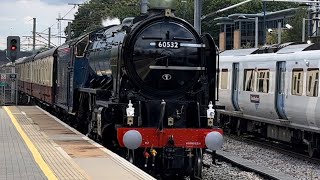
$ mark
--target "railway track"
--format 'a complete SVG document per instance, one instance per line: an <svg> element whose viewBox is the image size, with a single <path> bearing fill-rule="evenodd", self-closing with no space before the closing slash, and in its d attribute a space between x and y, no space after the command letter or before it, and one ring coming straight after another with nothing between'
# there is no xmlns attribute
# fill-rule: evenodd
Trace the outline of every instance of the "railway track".
<svg viewBox="0 0 320 180"><path fill-rule="evenodd" d="M230 153L221 151L218 151L216 155L217 159L219 159L219 161L225 162L231 164L232 167L236 167L245 172L249 172L253 173L257 176L259 176L263 179L274 180L293 180L295 179L291 177L287 177L287 179L283 174L279 173L277 173L271 170L257 165L253 163L250 163L249 161L235 156ZM206 153L211 154L212 152L211 150L207 149L206 148ZM221 162L218 162L218 164L221 164Z"/></svg>
<svg viewBox="0 0 320 180"><path fill-rule="evenodd" d="M243 135L239 136L231 135L227 135L231 138L236 140L245 142L251 144L257 145L263 148L267 148L292 157L295 158L302 160L308 161L315 164L320 164L320 158L316 157L310 157L307 155L302 153L306 153L304 152L298 152L293 150L297 148L281 143L274 141L268 140L263 138L259 138L249 135Z"/></svg>
<svg viewBox="0 0 320 180"><path fill-rule="evenodd" d="M243 142L251 146L255 146L260 148L269 150L274 151L282 155L291 157L292 159L296 159L300 161L305 161L316 165L320 165L320 159L315 157L309 157L308 155L294 151L293 152L293 148L285 144L281 144L281 143L264 139L258 138L252 136L246 135L239 136L233 135L224 135L236 141ZM285 172L286 174L272 170L271 168L261 168L262 166L258 167L256 163L252 162L249 163L250 159L248 160L240 158L240 156L232 154L230 150L230 154L227 149L226 151L217 151L217 158L221 161L227 162L233 164L231 165L237 167L244 171L252 172L266 179L295 179ZM209 150L206 150L206 153L210 154L213 153ZM242 147L244 149L248 147ZM255 156L254 154L251 156ZM299 179L301 178L296 178Z"/></svg>

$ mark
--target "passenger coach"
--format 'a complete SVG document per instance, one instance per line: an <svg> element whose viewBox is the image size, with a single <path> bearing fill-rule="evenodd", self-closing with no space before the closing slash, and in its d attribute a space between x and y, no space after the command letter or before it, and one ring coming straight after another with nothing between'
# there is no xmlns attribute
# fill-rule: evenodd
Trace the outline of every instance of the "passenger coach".
<svg viewBox="0 0 320 180"><path fill-rule="evenodd" d="M246 131L257 132L271 138L295 144L304 144L308 146L309 154L312 156L314 152L320 148L320 111L319 90L320 44L309 44L289 43L284 45L266 48L256 49L245 49L226 51L220 54L220 82L219 86L220 98L220 103L226 106L226 111L219 111L224 118L225 124L232 124L229 128L237 130L239 134Z"/></svg>

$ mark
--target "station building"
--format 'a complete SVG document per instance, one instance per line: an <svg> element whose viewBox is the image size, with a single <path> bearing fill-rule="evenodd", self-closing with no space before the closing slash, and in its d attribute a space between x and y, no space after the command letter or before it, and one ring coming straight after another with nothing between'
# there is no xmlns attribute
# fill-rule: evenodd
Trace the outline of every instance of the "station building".
<svg viewBox="0 0 320 180"><path fill-rule="evenodd" d="M219 43L219 47L221 51L233 49L238 49L248 47L255 47L255 37L256 21L258 21L258 45L262 45L266 43L264 37L267 29L274 29L278 28L278 22L281 22L281 26L284 27L294 16L298 9L296 8L291 8L275 12L267 12L264 18L264 13L250 14L244 14L240 13L232 14L227 17L219 17L214 19L219 23L216 24L220 26ZM266 27L264 29L264 21Z"/></svg>

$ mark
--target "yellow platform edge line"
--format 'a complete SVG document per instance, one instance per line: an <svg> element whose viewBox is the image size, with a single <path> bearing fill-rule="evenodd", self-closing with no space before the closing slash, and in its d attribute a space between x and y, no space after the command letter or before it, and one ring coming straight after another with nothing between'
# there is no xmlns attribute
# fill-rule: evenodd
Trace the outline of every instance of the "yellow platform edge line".
<svg viewBox="0 0 320 180"><path fill-rule="evenodd" d="M4 107L4 109L9 116L12 122L19 133L23 139L27 146L31 152L36 162L39 166L42 171L49 180L58 180L54 173L48 165L44 160L39 152L28 136L26 134L16 119L11 112L8 107Z"/></svg>

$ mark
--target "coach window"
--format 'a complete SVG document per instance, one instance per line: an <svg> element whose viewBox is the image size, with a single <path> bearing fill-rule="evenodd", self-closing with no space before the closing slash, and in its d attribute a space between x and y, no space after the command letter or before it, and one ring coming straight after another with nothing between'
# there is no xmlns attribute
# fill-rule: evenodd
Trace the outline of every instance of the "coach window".
<svg viewBox="0 0 320 180"><path fill-rule="evenodd" d="M294 95L301 96L303 91L303 69L293 69L292 74L292 95Z"/></svg>
<svg viewBox="0 0 320 180"><path fill-rule="evenodd" d="M86 49L87 49L89 42L89 36L87 36L82 39L81 40L81 41L76 44L76 57L84 57Z"/></svg>
<svg viewBox="0 0 320 180"><path fill-rule="evenodd" d="M312 97L317 97L318 95L319 78L319 69L308 69L307 74L307 84L306 95Z"/></svg>
<svg viewBox="0 0 320 180"><path fill-rule="evenodd" d="M228 69L222 69L221 74L221 89L227 89L228 81Z"/></svg>
<svg viewBox="0 0 320 180"><path fill-rule="evenodd" d="M254 77L255 79L254 73L254 69L245 69L244 72L244 87L243 85L244 89L242 90L247 91L254 91Z"/></svg>
<svg viewBox="0 0 320 180"><path fill-rule="evenodd" d="M258 76L257 74L257 92L268 93L269 89L269 82L270 70L263 69L259 69L257 72Z"/></svg>

